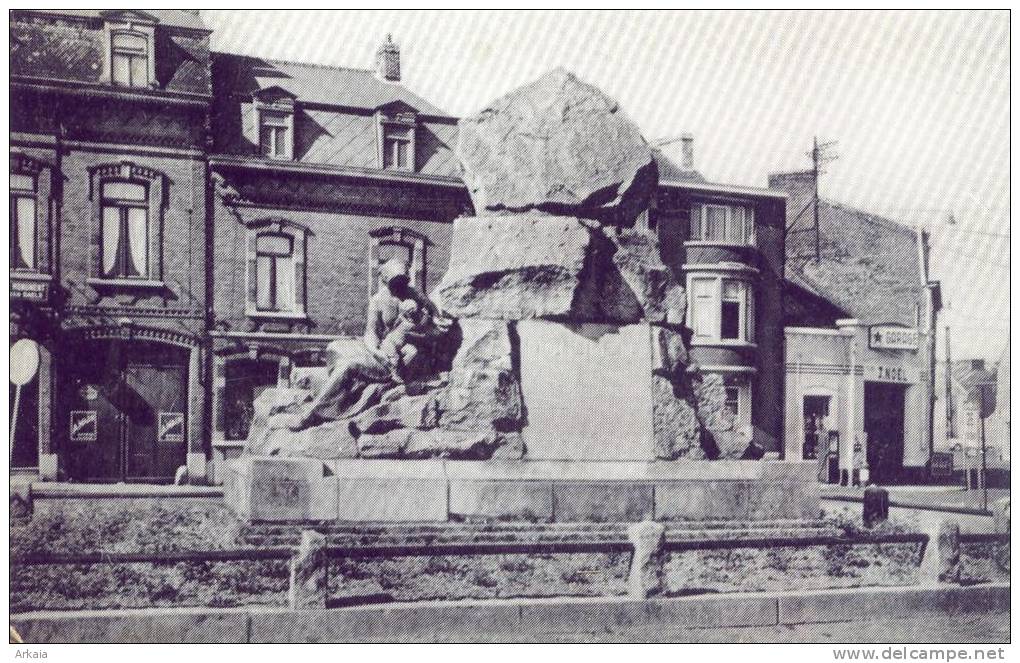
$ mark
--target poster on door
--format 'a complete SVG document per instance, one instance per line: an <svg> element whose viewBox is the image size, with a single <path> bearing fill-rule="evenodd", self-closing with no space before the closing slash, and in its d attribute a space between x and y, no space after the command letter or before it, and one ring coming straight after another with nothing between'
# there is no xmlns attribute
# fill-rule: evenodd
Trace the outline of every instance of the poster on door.
<svg viewBox="0 0 1020 663"><path fill-rule="evenodd" d="M166 443L179 443L184 441L184 414L180 412L160 412L158 422L158 441Z"/></svg>
<svg viewBox="0 0 1020 663"><path fill-rule="evenodd" d="M86 442L95 442L98 438L98 412L93 410L72 410L70 413L70 438L73 441Z"/></svg>

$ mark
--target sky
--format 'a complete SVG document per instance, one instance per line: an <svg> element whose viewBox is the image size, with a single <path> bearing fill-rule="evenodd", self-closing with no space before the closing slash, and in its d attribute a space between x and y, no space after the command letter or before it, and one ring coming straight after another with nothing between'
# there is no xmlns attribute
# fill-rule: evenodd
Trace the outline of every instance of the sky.
<svg viewBox="0 0 1020 663"><path fill-rule="evenodd" d="M560 65L614 96L650 141L694 133L696 167L712 181L765 187L769 172L806 168L813 136L839 142L820 184L822 196L928 230L932 238L932 278L942 281L946 305L938 327L952 326L953 357L997 359L1009 336L1009 16L1007 11L829 11L515 11L202 11L216 51L371 69L376 48L389 32L401 48L403 84L456 116L471 114L496 98ZM664 148L676 158L679 143Z"/></svg>

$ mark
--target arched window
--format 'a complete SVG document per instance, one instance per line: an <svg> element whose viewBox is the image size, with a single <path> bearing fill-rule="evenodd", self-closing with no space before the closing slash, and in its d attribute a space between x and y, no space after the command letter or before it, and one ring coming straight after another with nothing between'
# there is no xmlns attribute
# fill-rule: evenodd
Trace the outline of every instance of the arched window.
<svg viewBox="0 0 1020 663"><path fill-rule="evenodd" d="M305 260L307 229L284 220L261 220L249 226L247 232L247 264L248 292L246 310L250 317L304 317L306 308Z"/></svg>
<svg viewBox="0 0 1020 663"><path fill-rule="evenodd" d="M401 259L407 266L411 284L420 290L425 291L425 249L426 239L424 235L410 229L398 227L388 227L371 231L369 263L370 268L369 295L373 295L380 287L379 273L381 265L391 259Z"/></svg>
<svg viewBox="0 0 1020 663"><path fill-rule="evenodd" d="M256 240L256 307L258 311L279 312L293 312L296 308L294 262L294 240L290 235L270 232L258 233Z"/></svg>
<svg viewBox="0 0 1020 663"><path fill-rule="evenodd" d="M121 85L131 87L146 87L150 84L149 74L150 70L149 63L149 39L146 35L136 32L120 31L111 33L111 52L110 56L111 70L111 82L116 85Z"/></svg>

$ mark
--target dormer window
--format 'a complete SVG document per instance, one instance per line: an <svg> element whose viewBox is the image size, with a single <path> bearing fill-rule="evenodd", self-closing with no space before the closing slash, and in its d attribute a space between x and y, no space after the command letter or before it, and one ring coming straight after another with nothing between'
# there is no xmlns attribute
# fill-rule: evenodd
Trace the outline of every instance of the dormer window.
<svg viewBox="0 0 1020 663"><path fill-rule="evenodd" d="M149 45L147 37L141 33L131 32L114 32L111 36L111 79L113 84L131 87L148 87L150 82L149 77Z"/></svg>
<svg viewBox="0 0 1020 663"><path fill-rule="evenodd" d="M146 13L134 10L110 10L103 12L104 18L105 51L103 80L113 85L134 88L149 88L156 84L155 65L155 40L156 18Z"/></svg>
<svg viewBox="0 0 1020 663"><path fill-rule="evenodd" d="M261 154L267 158L284 159L289 158L291 140L290 135L290 123L287 115L279 112L263 111L260 115L259 144Z"/></svg>
<svg viewBox="0 0 1020 663"><path fill-rule="evenodd" d="M287 91L275 86L256 92L253 98L255 123L253 141L256 145L259 154L265 158L287 160L294 158L294 127L295 97Z"/></svg>
<svg viewBox="0 0 1020 663"><path fill-rule="evenodd" d="M392 104L378 111L379 131L379 163L381 168L389 170L416 171L415 150L417 117L413 109L403 104Z"/></svg>
<svg viewBox="0 0 1020 663"><path fill-rule="evenodd" d="M383 168L397 170L413 170L411 154L413 142L413 127L396 124L386 123L383 126Z"/></svg>

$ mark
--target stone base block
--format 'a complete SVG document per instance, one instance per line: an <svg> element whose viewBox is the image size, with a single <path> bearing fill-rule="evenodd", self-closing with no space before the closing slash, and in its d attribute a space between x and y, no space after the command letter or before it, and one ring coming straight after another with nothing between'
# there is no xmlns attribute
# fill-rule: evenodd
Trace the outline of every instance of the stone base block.
<svg viewBox="0 0 1020 663"><path fill-rule="evenodd" d="M405 478L343 478L338 481L338 519L342 521L376 521L387 522L444 521L448 520L447 489L445 481Z"/></svg>
<svg viewBox="0 0 1020 663"><path fill-rule="evenodd" d="M328 461L267 457L246 457L227 463L224 479L225 501L244 519L272 521L330 520L372 522L438 522L461 519L481 519L568 522L636 522L650 518L657 520L729 520L752 521L812 519L819 517L819 491L812 462L713 461L630 463L550 461L475 461L351 459Z"/></svg>
<svg viewBox="0 0 1020 663"><path fill-rule="evenodd" d="M554 519L559 522L636 522L652 518L654 511L654 489L653 484L625 482L556 482L553 487L554 507Z"/></svg>
<svg viewBox="0 0 1020 663"><path fill-rule="evenodd" d="M265 521L335 520L338 516L337 500L338 496L336 477L326 475L326 467L322 461L310 459L281 459L265 457L246 457L230 463L224 482L225 498L228 505L237 513L252 520Z"/></svg>
<svg viewBox="0 0 1020 663"><path fill-rule="evenodd" d="M553 520L553 486L550 482L505 480L507 481L450 481L450 515L455 517L506 520L547 521Z"/></svg>
<svg viewBox="0 0 1020 663"><path fill-rule="evenodd" d="M207 478L207 459L205 454L201 452L194 453L188 452L186 460L187 473L189 482L202 481Z"/></svg>

